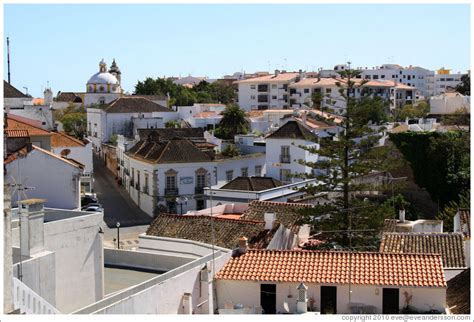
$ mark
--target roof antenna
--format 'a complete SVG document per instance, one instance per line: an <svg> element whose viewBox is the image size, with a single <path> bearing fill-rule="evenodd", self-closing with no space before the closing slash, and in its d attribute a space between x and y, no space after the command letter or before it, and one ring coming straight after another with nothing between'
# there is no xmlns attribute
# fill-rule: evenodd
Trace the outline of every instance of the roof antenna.
<svg viewBox="0 0 474 322"><path fill-rule="evenodd" d="M8 68L7 66L8 72L8 81L9 85L11 83L10 74L10 50L9 41L9 37L7 37L7 64Z"/></svg>

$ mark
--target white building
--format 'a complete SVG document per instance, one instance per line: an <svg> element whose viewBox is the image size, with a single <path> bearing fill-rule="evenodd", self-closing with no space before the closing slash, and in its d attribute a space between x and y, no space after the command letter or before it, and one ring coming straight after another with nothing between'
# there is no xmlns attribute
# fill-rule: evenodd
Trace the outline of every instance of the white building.
<svg viewBox="0 0 474 322"><path fill-rule="evenodd" d="M238 86L238 105L243 109L247 111L253 110L276 109L287 109L290 107L289 100L289 93L288 86L304 77L302 72L288 72L275 70L275 73L271 75L241 80L235 82Z"/></svg>
<svg viewBox="0 0 474 322"><path fill-rule="evenodd" d="M411 255L402 255L371 253L325 251L277 250L259 250L247 249L244 241L238 251L216 275L218 308L220 313L267 313L265 314L319 312L323 314L398 314L407 306L421 312L432 310L444 313L446 305L446 284L441 263L440 255L427 254Z"/></svg>
<svg viewBox="0 0 474 322"><path fill-rule="evenodd" d="M440 68L434 76L434 91L433 95L439 95L445 93L449 90L455 89L458 85L462 83L461 78L464 74L458 73L452 74L449 69Z"/></svg>
<svg viewBox="0 0 474 322"><path fill-rule="evenodd" d="M470 96L465 96L457 92L447 92L430 98L430 115L438 115L453 114L459 111L464 110L468 113L470 113Z"/></svg>
<svg viewBox="0 0 474 322"><path fill-rule="evenodd" d="M52 152L60 156L75 160L81 163L84 167L81 179L81 193L91 192L93 188L93 154L92 143L87 140L82 141L70 136L63 132L53 132L51 138L51 144Z"/></svg>
<svg viewBox="0 0 474 322"><path fill-rule="evenodd" d="M16 309L20 309L21 313L46 314L69 313L77 309L102 299L104 295L104 274L103 238L99 230L102 221L102 213L85 212L48 208L44 208L42 199L21 200L21 213L16 209L12 209L12 230L9 236L12 240L13 252L13 268L14 300Z"/></svg>
<svg viewBox="0 0 474 322"><path fill-rule="evenodd" d="M362 69L361 78L371 80L390 80L395 81L417 89L421 96L428 97L434 94L434 78L435 74L434 72L424 68L416 66L403 67L396 64L384 64L384 65L370 69Z"/></svg>
<svg viewBox="0 0 474 322"><path fill-rule="evenodd" d="M307 162L318 162L318 155L301 148L301 146L317 150L319 149L318 136L310 131L308 128L299 121L291 120L277 130L266 137L266 175L274 178L284 183L289 183L301 181L301 178L292 177L292 175L303 174L311 174L312 168L297 162L300 160Z"/></svg>
<svg viewBox="0 0 474 322"><path fill-rule="evenodd" d="M312 96L315 92L321 94L321 106L318 108L324 108L328 107L338 114L342 114L346 107L346 101L340 93L340 89L345 87L348 79L332 78L306 78L289 86L291 95L290 100L292 108L313 107ZM359 79L353 79L355 83L353 93L353 98L360 99L366 97L379 97L390 103L390 109L408 104L414 103L416 98L416 88L391 80L371 80L361 85Z"/></svg>
<svg viewBox="0 0 474 322"><path fill-rule="evenodd" d="M30 198L46 198L45 206L66 209L75 209L80 208L80 197L81 179L84 166L76 161L62 157L34 145L29 147L25 147L10 156L4 163L6 172L4 175L5 182L12 184L22 184L32 188L20 196L20 199L25 199L25 194ZM12 205L16 205L16 201L18 198L18 190L12 195Z"/></svg>
<svg viewBox="0 0 474 322"><path fill-rule="evenodd" d="M255 154L226 158L216 154L213 150L214 145L206 142L202 129L184 128L181 129L173 129L139 130L139 142L126 151L121 149L117 151L120 168L119 175L130 195L140 208L150 215L155 214L159 206L166 207L170 213L184 213L189 210L203 209L205 205L203 190L206 185L229 182L243 171L249 176L255 175L256 168L261 173L265 163L265 154Z"/></svg>
<svg viewBox="0 0 474 322"><path fill-rule="evenodd" d="M133 135L133 127L134 121L138 126L142 126L146 119L150 118L151 126L159 125L163 125L168 121L177 119L177 113L166 107L162 106L142 97L124 96L102 106L87 107L87 131L89 140L92 142L95 149L100 148L101 144L109 141L112 136L121 134L130 137Z"/></svg>

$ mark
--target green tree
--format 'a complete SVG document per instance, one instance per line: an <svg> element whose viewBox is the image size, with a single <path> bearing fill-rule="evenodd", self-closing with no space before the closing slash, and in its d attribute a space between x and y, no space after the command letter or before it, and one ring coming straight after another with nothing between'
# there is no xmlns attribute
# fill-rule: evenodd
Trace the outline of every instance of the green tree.
<svg viewBox="0 0 474 322"><path fill-rule="evenodd" d="M470 209L470 190L468 189L459 194L458 200L453 200L446 204L443 210L436 215L436 219L443 220L443 227L444 231L453 231L454 226L453 219L459 209L462 208Z"/></svg>
<svg viewBox="0 0 474 322"><path fill-rule="evenodd" d="M319 162L309 162L301 161L299 162L314 169L312 174L299 174L304 178L316 178L321 183L301 190L312 194L327 193L328 203L317 205L313 208L302 211L306 222L310 223L313 227L313 231L328 231L327 240L329 245L337 245L342 247L374 245L374 241L378 239L378 231L387 215L386 209L379 204L369 200L362 200L356 197L358 192L381 189L360 180L365 176L377 171L387 170L396 165L391 155L390 147L375 147L381 136L379 132L368 126L367 122L374 113L370 108L371 104L354 97L356 88L365 85L365 80L357 84L353 81L361 72L353 70L347 70L340 73L342 80L338 82L339 92L346 104L346 108L343 114L343 122L339 125L341 129L335 139L320 141L320 149L301 147L311 153L319 154ZM349 233L349 229L356 232Z"/></svg>
<svg viewBox="0 0 474 322"><path fill-rule="evenodd" d="M407 117L408 119L414 118L421 118L426 117L429 113L430 110L429 105L426 101L422 101L417 104L418 105L407 104L405 105L401 108L397 109L395 113L396 113L395 117L397 121L405 121Z"/></svg>
<svg viewBox="0 0 474 322"><path fill-rule="evenodd" d="M234 157L240 155L240 151L238 150L234 144L228 144L221 152L222 155L228 157Z"/></svg>
<svg viewBox="0 0 474 322"><path fill-rule="evenodd" d="M64 116L61 121L63 125L64 129L66 133L75 137L81 139L86 135L87 127L87 117L85 113L77 112L72 112L74 113L69 113Z"/></svg>
<svg viewBox="0 0 474 322"><path fill-rule="evenodd" d="M456 91L464 95L469 96L470 96L470 75L468 74L464 74L466 75L461 76L461 84L457 85L455 89L456 89Z"/></svg>
<svg viewBox="0 0 474 322"><path fill-rule="evenodd" d="M320 92L313 92L311 96L312 108L314 108L320 110L321 110L322 103L324 98L323 94Z"/></svg>
<svg viewBox="0 0 474 322"><path fill-rule="evenodd" d="M249 123L245 115L245 111L241 109L238 105L234 104L229 104L222 113L222 118L214 134L216 136L222 139L233 139L236 134L247 134L249 127Z"/></svg>
<svg viewBox="0 0 474 322"><path fill-rule="evenodd" d="M178 121L174 120L170 120L165 123L165 128L180 128L180 123Z"/></svg>

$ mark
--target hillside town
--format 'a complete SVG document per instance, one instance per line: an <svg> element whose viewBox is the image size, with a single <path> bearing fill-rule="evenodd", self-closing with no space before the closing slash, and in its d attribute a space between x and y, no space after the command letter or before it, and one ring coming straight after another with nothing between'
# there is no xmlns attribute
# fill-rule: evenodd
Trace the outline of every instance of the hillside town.
<svg viewBox="0 0 474 322"><path fill-rule="evenodd" d="M44 97L34 97L3 80L4 133L4 312L14 314L433 314L448 315L470 314L470 71L455 73L444 67L434 71L422 67L391 64L372 67L357 67L351 62L315 70L238 72L216 79L200 76L146 78L137 82L133 93L121 87L128 70L118 59L99 59L84 67L92 74L79 93L69 88L44 88Z"/></svg>

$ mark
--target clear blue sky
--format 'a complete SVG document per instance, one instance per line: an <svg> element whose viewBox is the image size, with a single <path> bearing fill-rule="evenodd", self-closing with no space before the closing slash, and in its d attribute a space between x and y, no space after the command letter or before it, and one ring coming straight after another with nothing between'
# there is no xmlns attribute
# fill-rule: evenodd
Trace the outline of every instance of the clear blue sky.
<svg viewBox="0 0 474 322"><path fill-rule="evenodd" d="M403 65L418 65L432 70L443 66L458 71L466 71L470 65L470 5L325 5L321 4L305 5L47 5L4 5L4 31L11 41L12 84L21 90L25 85L33 96L43 96L41 91L49 80L54 93L58 91L84 91L88 78L97 71L99 62L103 57L108 64L115 58L122 72L122 82L125 90L132 92L137 81L147 77L188 75L216 77L239 71L273 70L277 68L286 70L328 68L351 59L354 66L376 66L385 63L397 63ZM4 78L7 79L5 47Z"/></svg>

